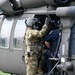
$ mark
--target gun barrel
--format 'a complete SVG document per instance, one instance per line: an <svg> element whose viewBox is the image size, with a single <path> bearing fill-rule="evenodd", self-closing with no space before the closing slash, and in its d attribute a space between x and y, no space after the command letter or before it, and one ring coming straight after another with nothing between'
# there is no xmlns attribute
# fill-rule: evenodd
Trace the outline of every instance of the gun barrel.
<svg viewBox="0 0 75 75"><path fill-rule="evenodd" d="M24 9L36 8L48 5L54 6L58 7L56 6L61 6L68 5L70 0L0 0L0 9L4 12L10 15L16 13L14 12L18 10L17 8L22 7ZM15 9L16 9L17 10L15 10Z"/></svg>

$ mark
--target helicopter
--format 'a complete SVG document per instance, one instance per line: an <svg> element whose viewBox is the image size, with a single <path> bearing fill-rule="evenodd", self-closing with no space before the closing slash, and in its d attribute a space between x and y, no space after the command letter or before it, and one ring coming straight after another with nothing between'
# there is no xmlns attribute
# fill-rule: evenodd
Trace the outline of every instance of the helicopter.
<svg viewBox="0 0 75 75"><path fill-rule="evenodd" d="M55 66L56 67L64 73L59 75L75 75L75 49L75 31L75 1L73 0L0 0L0 70L3 70L1 71L11 73L11 75L15 74L18 75L25 75L26 73L26 67L24 59L25 48L23 43L23 39L26 28L25 21L25 19L29 18L34 16L40 18L40 19L42 22L43 25L44 21L45 14L46 15L53 15L59 17L61 22L61 27L60 25L61 31L61 35L62 33L61 39L61 43L59 43L60 47L60 63ZM43 18L42 21L41 18L42 18ZM55 58L54 59L55 61Z"/></svg>

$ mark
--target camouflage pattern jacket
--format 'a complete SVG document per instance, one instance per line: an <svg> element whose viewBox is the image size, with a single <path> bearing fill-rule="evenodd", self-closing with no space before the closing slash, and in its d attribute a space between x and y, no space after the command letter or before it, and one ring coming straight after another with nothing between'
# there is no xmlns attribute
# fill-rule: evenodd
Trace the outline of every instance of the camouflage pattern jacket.
<svg viewBox="0 0 75 75"><path fill-rule="evenodd" d="M47 29L47 25L46 24L41 28L43 29L39 30L31 29L33 30L27 29L25 37L25 38L26 52L24 53L30 52L31 54L35 53L38 54L38 53L42 48L42 46L39 41L39 38L43 37L45 34Z"/></svg>

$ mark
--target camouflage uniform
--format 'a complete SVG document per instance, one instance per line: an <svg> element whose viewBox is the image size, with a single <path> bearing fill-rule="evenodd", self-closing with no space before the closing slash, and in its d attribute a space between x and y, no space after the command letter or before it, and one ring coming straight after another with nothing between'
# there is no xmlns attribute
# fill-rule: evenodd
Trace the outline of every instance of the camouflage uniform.
<svg viewBox="0 0 75 75"><path fill-rule="evenodd" d="M27 70L27 75L36 75L36 73L38 66L38 53L42 48L42 47L39 43L39 38L43 37L45 34L47 29L47 25L44 25L40 31L39 30L31 29L33 30L27 29L25 37L26 53L25 51L25 60L27 68L27 69L26 72ZM28 52L30 52L30 56L28 58L27 53Z"/></svg>

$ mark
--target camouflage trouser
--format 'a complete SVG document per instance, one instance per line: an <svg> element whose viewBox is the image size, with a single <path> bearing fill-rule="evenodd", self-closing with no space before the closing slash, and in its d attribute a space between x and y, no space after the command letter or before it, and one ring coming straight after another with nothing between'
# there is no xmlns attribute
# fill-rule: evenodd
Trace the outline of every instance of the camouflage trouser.
<svg viewBox="0 0 75 75"><path fill-rule="evenodd" d="M25 75L36 75L37 70L38 66L38 60L37 55L32 55L29 57L28 58L26 54L25 58L26 64L27 69L26 70L27 74Z"/></svg>
<svg viewBox="0 0 75 75"><path fill-rule="evenodd" d="M37 69L38 74L43 74L44 73L42 69L44 65L44 61L45 63L43 55L38 62L38 71Z"/></svg>

